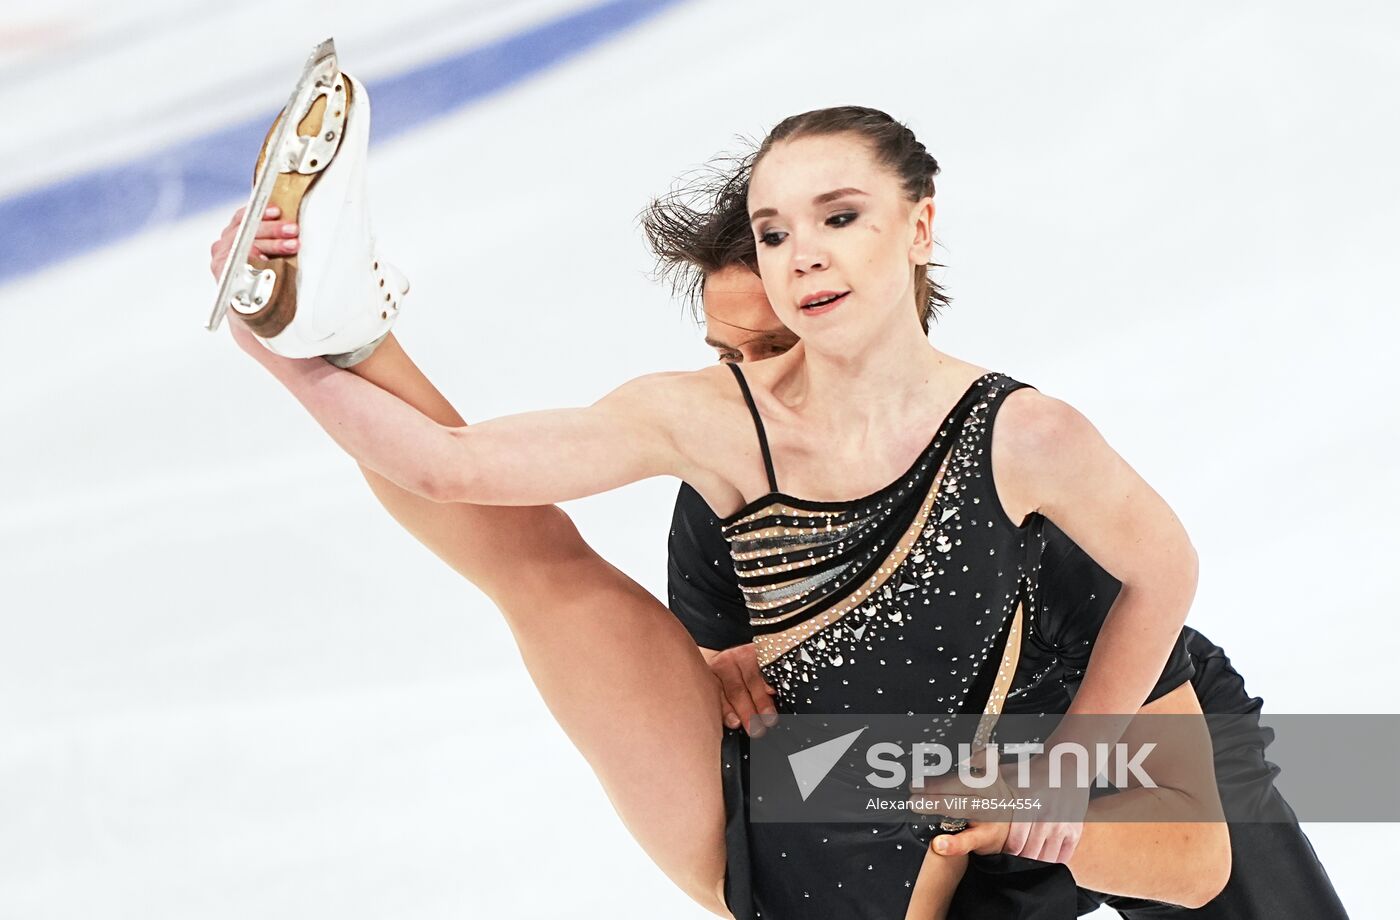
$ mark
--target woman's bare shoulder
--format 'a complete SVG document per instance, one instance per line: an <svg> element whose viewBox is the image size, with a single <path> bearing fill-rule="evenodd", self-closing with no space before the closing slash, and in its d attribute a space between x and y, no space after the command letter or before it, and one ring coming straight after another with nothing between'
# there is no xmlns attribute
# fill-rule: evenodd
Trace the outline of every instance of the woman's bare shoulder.
<svg viewBox="0 0 1400 920"><path fill-rule="evenodd" d="M761 494L764 481L752 427L741 391L730 369L716 365L693 371L658 373L635 378L605 397L610 409L629 418L634 431L663 439L676 463L671 472L697 489L711 507L726 513L743 505L747 495Z"/></svg>
<svg viewBox="0 0 1400 920"><path fill-rule="evenodd" d="M1006 446L1013 456L1043 457L1047 451L1062 450L1083 443L1087 438L1099 436L1097 430L1081 412L1067 401L1026 385L1006 395L998 414L995 429L998 434L997 440Z"/></svg>
<svg viewBox="0 0 1400 920"><path fill-rule="evenodd" d="M1030 387L1024 387L1007 394L998 413L991 444L993 469L999 488L1012 511L1041 508L1051 497L1088 486L1119 459L1099 431L1080 410L1065 400Z"/></svg>
<svg viewBox="0 0 1400 920"><path fill-rule="evenodd" d="M717 469L716 453L732 453L745 443L742 439L751 429L741 392L730 370L720 366L708 366L700 370L649 374L632 379L595 404L594 410L605 414L634 437L669 444L668 452L681 458L685 468L680 478L705 474L701 471L729 473Z"/></svg>
<svg viewBox="0 0 1400 920"><path fill-rule="evenodd" d="M627 404L679 412L692 412L729 404L741 398L731 372L720 366L708 366L699 370L659 372L643 375L629 380L604 397L603 401L616 405Z"/></svg>

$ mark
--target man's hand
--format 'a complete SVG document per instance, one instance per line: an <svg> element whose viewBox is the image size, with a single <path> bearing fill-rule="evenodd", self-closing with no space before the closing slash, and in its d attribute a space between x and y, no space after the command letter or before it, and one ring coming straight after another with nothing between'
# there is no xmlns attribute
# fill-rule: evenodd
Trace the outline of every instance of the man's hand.
<svg viewBox="0 0 1400 920"><path fill-rule="evenodd" d="M293 255L299 248L298 232L300 227L294 223L283 223L277 220L280 215L280 208L273 206L266 209L253 243L254 250L264 258ZM234 214L231 221L211 247L211 271L216 281L221 275L224 265L227 260L245 209L240 207Z"/></svg>
<svg viewBox="0 0 1400 920"><path fill-rule="evenodd" d="M988 821L971 821L967 829L955 834L944 834L935 838L933 848L938 854L946 856L955 856L973 853L980 855L992 855L1003 852L1010 824L1006 822Z"/></svg>
<svg viewBox="0 0 1400 920"><path fill-rule="evenodd" d="M765 682L758 665L755 645L750 643L721 651L702 650L720 684L720 697L722 716L728 728L744 727L754 737L761 737L766 726L774 724L778 718L771 698L777 691ZM759 721L750 723L757 716Z"/></svg>
<svg viewBox="0 0 1400 920"><path fill-rule="evenodd" d="M934 848L941 855L1005 853L1052 863L1068 863L1082 837L1083 819L1087 805L1087 789L1067 788L1052 789L1044 776L1044 764L1042 758L1032 761L1029 788L1021 788L1010 780L1017 765L1003 764L996 768L997 777L989 788L974 788L964 785L955 773L912 786L915 793L936 800L947 801L965 797L990 801L1011 802L1019 798L1041 803L1032 816L1028 811L1002 808L996 816L978 820L973 813L952 812L956 816L969 818L969 828L959 833L936 838ZM977 763L980 753L973 758L973 770L986 769L985 763ZM928 808L915 808L920 812L928 812Z"/></svg>
<svg viewBox="0 0 1400 920"><path fill-rule="evenodd" d="M1004 801L1014 796L1001 770L988 788L975 788L965 785L956 768L948 774L925 779L915 779L910 786L914 804L912 809L918 813L968 819L969 825L961 832L939 835L933 841L933 850L943 856L960 856L970 854L989 855L1002 852L1011 826L1009 813L1004 810L990 811L984 808L972 812L953 807L953 803L969 798ZM980 750L972 757L969 768L974 775L983 775L987 765L984 752Z"/></svg>
<svg viewBox="0 0 1400 920"><path fill-rule="evenodd" d="M1003 850L1009 854L1051 863L1068 863L1083 836L1083 823L1089 803L1089 789L1073 781L1062 778L1058 784L1051 784L1047 756L1042 754L1030 760L1026 778L1030 784L1018 788L1018 796L1036 801L1039 806L1033 811L1018 811L1013 818ZM1002 776L1010 774L1012 764L1002 766Z"/></svg>

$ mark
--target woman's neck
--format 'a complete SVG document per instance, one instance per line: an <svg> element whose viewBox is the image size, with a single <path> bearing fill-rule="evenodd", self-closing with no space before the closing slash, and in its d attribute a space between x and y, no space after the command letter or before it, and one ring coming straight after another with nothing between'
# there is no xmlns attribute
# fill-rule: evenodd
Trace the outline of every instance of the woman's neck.
<svg viewBox="0 0 1400 920"><path fill-rule="evenodd" d="M860 348L840 353L815 351L803 343L801 357L786 380L774 392L786 406L806 416L810 423L824 427L830 424L848 432L879 428L907 421L911 413L923 415L929 404L930 386L938 388L943 380L965 364L934 349L916 319L911 314L912 329L903 327Z"/></svg>

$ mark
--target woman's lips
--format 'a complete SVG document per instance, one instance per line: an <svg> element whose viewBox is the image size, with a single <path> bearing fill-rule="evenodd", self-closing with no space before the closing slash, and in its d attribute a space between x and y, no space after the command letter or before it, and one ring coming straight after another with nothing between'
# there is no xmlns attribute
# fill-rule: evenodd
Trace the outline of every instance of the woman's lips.
<svg viewBox="0 0 1400 920"><path fill-rule="evenodd" d="M846 291L839 294L832 292L821 292L806 299L800 307L801 311L804 315L813 316L829 312L838 306L850 292ZM811 307L805 304L812 302Z"/></svg>

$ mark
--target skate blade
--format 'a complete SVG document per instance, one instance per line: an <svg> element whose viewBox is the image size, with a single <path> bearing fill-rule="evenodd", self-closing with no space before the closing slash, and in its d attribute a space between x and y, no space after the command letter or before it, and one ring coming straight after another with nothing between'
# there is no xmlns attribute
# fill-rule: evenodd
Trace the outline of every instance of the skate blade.
<svg viewBox="0 0 1400 920"><path fill-rule="evenodd" d="M205 327L211 332L217 330L229 308L237 301L241 313L255 313L267 307L274 295L274 288L295 287L279 281L265 260L251 254L263 213L280 185L284 193L276 196L296 203L328 164L339 144L343 114L348 108L348 99L333 99L349 82L341 79L333 38L320 43L310 55L286 105L265 142L259 160L256 180L220 279L216 302ZM334 130L328 139L321 132L325 111L336 101ZM313 120L317 122L317 133L309 136L298 133ZM295 220L295 211L289 216L285 208L282 220Z"/></svg>

